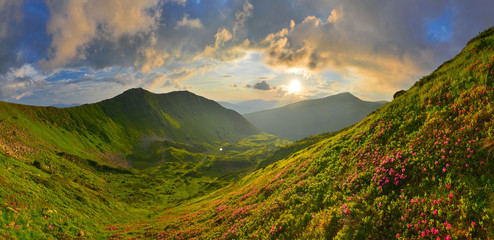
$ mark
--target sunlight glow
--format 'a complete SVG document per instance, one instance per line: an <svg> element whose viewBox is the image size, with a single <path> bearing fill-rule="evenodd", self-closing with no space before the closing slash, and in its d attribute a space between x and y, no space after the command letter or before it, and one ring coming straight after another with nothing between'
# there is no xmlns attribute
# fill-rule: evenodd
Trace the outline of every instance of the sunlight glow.
<svg viewBox="0 0 494 240"><path fill-rule="evenodd" d="M289 86L288 87L288 93L293 94L299 93L301 90L301 85L299 81L297 80L292 80Z"/></svg>

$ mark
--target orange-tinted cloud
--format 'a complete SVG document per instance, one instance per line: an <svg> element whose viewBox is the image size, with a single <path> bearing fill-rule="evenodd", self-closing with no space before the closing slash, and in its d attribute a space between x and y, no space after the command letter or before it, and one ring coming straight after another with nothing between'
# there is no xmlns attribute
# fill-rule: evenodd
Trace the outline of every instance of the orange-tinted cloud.
<svg viewBox="0 0 494 240"><path fill-rule="evenodd" d="M50 20L47 26L47 32L52 36L51 53L48 58L40 61L39 64L45 70L50 71L65 66L75 59L84 59L86 54L84 50L89 43L96 38L102 38L116 41L120 36L149 32L154 29L160 14L160 10L151 11L159 6L158 0L146 0L142 1L126 0L110 0L106 1L90 0L83 1L77 0L47 0L47 5L50 11ZM148 53L143 54L153 55Z"/></svg>
<svg viewBox="0 0 494 240"><path fill-rule="evenodd" d="M431 53L431 49L399 49L390 42L385 48L375 48L383 43L383 39L373 35L370 29L348 29L344 13L334 10L325 22L318 17L310 16L298 24L292 23L289 29L285 28L276 33L269 34L259 46L265 51L265 63L274 68L281 68L288 72L292 69L303 69L316 73L326 70L337 71L350 78L356 78L356 83L361 86L373 86L374 89L387 92L391 92L398 88L403 87L413 79L417 79L424 71L424 64L431 64L434 59Z"/></svg>

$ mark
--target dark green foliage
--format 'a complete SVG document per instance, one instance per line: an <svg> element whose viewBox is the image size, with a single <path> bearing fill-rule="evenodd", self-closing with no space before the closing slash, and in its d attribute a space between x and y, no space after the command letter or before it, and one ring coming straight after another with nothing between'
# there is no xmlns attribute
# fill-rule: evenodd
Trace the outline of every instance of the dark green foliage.
<svg viewBox="0 0 494 240"><path fill-rule="evenodd" d="M406 91L404 90L400 90L398 91L393 95L393 99L395 99L400 96L406 93Z"/></svg>

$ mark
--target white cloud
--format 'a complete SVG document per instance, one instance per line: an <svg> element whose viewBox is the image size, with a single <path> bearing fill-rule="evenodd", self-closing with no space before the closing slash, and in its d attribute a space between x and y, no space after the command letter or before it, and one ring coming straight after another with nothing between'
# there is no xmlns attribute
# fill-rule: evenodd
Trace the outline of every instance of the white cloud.
<svg viewBox="0 0 494 240"><path fill-rule="evenodd" d="M177 28L185 27L193 29L199 29L203 27L203 26L200 19L198 18L189 19L188 16L189 18L188 14L184 14L182 20L178 21L177 24Z"/></svg>
<svg viewBox="0 0 494 240"><path fill-rule="evenodd" d="M27 96L32 95L32 93L41 89L46 83L45 79L49 76L36 70L31 64L26 64L18 68L11 68L10 71L0 76L0 82L2 82L2 86L0 89L0 98L9 99L19 100Z"/></svg>

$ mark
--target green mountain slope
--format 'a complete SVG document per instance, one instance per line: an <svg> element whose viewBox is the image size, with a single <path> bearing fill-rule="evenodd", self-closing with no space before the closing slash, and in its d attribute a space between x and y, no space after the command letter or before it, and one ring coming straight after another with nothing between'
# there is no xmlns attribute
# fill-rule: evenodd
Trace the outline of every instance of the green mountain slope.
<svg viewBox="0 0 494 240"><path fill-rule="evenodd" d="M321 99L309 100L303 101L278 108L243 115L244 117L260 129L266 132L294 141L306 137L327 132L337 131L360 121L368 114L385 104L382 102L367 102L361 100L349 93L342 93Z"/></svg>
<svg viewBox="0 0 494 240"><path fill-rule="evenodd" d="M256 171L230 186L162 212L159 217L134 223L115 225L123 231L115 230L107 232L124 238L207 239L448 239L494 239L494 171L493 165L494 135L494 48L494 28L490 28L468 43L461 53L418 82L406 92L367 117L359 123L330 137L326 138L275 163Z"/></svg>
<svg viewBox="0 0 494 240"><path fill-rule="evenodd" d="M146 218L178 201L201 195L226 185L253 169L261 160L286 142L274 136L260 132L236 112L222 108L219 104L188 92L178 92L156 95L141 89L132 89L114 98L97 103L62 109L51 107L36 107L0 102L0 239L70 239L84 236L90 239L105 237L108 224Z"/></svg>
<svg viewBox="0 0 494 240"><path fill-rule="evenodd" d="M295 153L299 151L310 147L329 137L336 135L339 132L331 132L329 133L321 134L301 139L289 145L284 146L277 150L271 155L262 161L257 165L256 169L264 168L271 164L272 164L278 161L286 158Z"/></svg>
<svg viewBox="0 0 494 240"><path fill-rule="evenodd" d="M248 122L240 115L233 111L224 108L214 101L201 97L187 91L175 92L164 94L154 94L142 89L131 89L112 99L106 100L96 104L100 107L105 114L116 122L126 128L135 129L148 134L163 137L174 141L188 143L210 143L212 146L222 142L235 142L246 136L259 133L257 129Z"/></svg>

